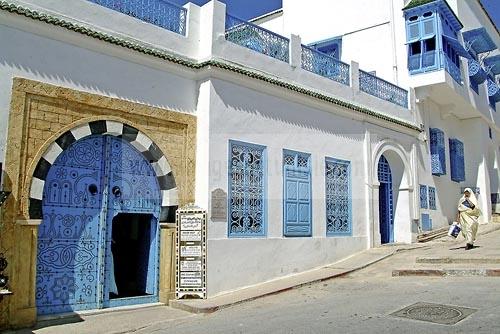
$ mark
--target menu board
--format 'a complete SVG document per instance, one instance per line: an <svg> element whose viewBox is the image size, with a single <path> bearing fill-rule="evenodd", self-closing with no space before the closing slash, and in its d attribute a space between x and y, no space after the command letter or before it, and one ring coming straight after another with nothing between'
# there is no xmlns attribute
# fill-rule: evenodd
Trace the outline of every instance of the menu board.
<svg viewBox="0 0 500 334"><path fill-rule="evenodd" d="M178 299L191 297L206 298L206 211L198 207L192 205L178 209L176 213L176 226L177 230L176 239L176 298Z"/></svg>

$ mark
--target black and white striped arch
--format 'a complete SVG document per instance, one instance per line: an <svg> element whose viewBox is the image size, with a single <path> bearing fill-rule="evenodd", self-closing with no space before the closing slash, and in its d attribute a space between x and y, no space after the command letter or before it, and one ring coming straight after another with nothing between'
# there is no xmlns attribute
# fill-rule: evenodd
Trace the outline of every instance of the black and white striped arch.
<svg viewBox="0 0 500 334"><path fill-rule="evenodd" d="M50 168L59 155L74 142L89 135L111 135L123 138L141 152L146 159L150 162L157 176L162 195L162 200L160 221L169 222L175 222L175 212L178 206L178 192L174 178L169 163L157 145L148 137L143 133L136 129L120 122L108 120L99 120L80 125L64 133L50 145L39 161L34 171L30 190L29 207L29 211L30 219L42 219L42 207L43 191L46 178Z"/></svg>

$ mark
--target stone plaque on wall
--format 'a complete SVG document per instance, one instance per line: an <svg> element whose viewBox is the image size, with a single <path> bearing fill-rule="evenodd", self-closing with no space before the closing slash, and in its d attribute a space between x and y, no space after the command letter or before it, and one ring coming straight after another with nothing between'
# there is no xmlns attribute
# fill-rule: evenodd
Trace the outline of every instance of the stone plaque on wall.
<svg viewBox="0 0 500 334"><path fill-rule="evenodd" d="M225 191L220 188L216 188L218 189L213 190L211 194L211 221L227 221L227 195Z"/></svg>

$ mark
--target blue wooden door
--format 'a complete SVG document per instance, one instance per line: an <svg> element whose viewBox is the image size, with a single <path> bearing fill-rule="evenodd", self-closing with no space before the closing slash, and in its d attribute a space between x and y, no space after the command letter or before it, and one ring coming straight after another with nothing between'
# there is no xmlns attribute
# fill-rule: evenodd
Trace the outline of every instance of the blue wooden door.
<svg viewBox="0 0 500 334"><path fill-rule="evenodd" d="M310 157L309 155L286 150L284 154L284 236L311 236L312 232L311 223L311 192Z"/></svg>
<svg viewBox="0 0 500 334"><path fill-rule="evenodd" d="M389 163L384 156L381 156L378 165L378 179L380 184L379 191L379 219L381 239L381 244L394 242L394 227L393 202L392 179L392 175Z"/></svg>
<svg viewBox="0 0 500 334"><path fill-rule="evenodd" d="M141 214L142 219L132 216L127 217L149 227L144 232L150 234L142 240L148 243L142 248L141 261L147 268L144 272L149 283L145 293L151 302L157 297L158 221L161 197L157 179L151 166L141 153L121 138L106 136L90 136L75 142L62 152L49 170L44 189L43 200L43 221L39 228L37 264L36 301L39 314L50 314L113 306L109 301L110 271L114 269L111 247L113 218L121 213ZM127 303L136 303L142 300L132 300Z"/></svg>

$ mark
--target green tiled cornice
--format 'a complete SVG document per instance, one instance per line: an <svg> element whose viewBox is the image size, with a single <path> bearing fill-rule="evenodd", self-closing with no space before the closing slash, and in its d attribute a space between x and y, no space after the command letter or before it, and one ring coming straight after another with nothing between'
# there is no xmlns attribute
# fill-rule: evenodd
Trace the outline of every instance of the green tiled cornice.
<svg viewBox="0 0 500 334"><path fill-rule="evenodd" d="M413 130L421 132L422 129L412 124L351 103L317 92L253 70L250 70L242 66L215 59L203 62L197 62L171 54L160 49L154 48L98 31L43 13L4 1L0 1L0 9L12 13L24 16L28 18L70 30L97 39L132 50L147 55L161 59L192 69L201 69L211 67L228 71L261 81L320 100L349 109L374 118L385 121Z"/></svg>
<svg viewBox="0 0 500 334"><path fill-rule="evenodd" d="M420 6L436 1L437 0L412 0L402 9L405 10Z"/></svg>

